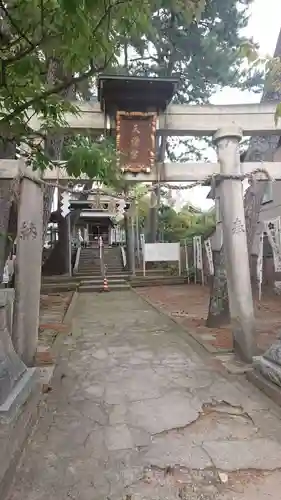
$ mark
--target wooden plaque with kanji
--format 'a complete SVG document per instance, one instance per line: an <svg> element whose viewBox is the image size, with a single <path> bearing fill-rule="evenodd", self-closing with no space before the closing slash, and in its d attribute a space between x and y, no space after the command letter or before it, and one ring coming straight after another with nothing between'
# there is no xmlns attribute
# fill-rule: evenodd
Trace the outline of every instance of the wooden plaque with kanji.
<svg viewBox="0 0 281 500"><path fill-rule="evenodd" d="M146 173L150 173L151 169L154 165L155 159L155 143L156 121L156 115L149 113L140 113L118 112L117 115L117 130L116 143L119 166L123 172L129 172L135 174L143 172Z"/></svg>

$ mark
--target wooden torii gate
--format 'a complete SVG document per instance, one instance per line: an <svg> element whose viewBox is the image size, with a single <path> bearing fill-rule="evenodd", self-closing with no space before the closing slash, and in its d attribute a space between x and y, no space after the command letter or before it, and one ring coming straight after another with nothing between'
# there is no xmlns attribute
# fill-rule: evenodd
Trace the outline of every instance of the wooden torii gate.
<svg viewBox="0 0 281 500"><path fill-rule="evenodd" d="M245 359L250 362L255 351L254 334L254 316L245 225L243 202L242 177L261 167L267 170L272 178L281 180L281 163L240 163L239 143L243 135L248 136L281 135L281 125L275 122L276 103L226 106L169 105L165 112L159 114L156 134L164 136L212 136L217 149L218 163L156 163L149 173L140 173L136 176L129 172L123 175L128 181L145 182L176 182L205 181L208 177L218 175L221 183L221 203L227 277L231 318L235 339ZM41 278L42 232L42 190L40 184L27 178L23 178L21 186L21 199L18 218L18 242L17 255L18 271L16 283L15 325L13 340L17 351L26 364L31 365L36 351L37 341ZM65 119L68 131L77 132L93 131L100 134L104 131L105 117L98 103L74 103L79 109L78 115L66 114ZM0 179L11 179L20 173L29 172L22 160L0 160ZM54 170L44 171L44 180L63 181L73 180L67 174L62 167L58 172ZM40 129L40 119L32 117L29 123L35 131ZM111 130L115 129L115 123L111 119ZM29 171L30 176L35 174Z"/></svg>

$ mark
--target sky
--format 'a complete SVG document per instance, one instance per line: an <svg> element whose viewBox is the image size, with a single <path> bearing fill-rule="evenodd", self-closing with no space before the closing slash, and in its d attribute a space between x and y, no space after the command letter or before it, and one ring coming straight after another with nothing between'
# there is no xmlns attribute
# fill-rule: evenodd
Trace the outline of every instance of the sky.
<svg viewBox="0 0 281 500"><path fill-rule="evenodd" d="M244 32L248 36L254 38L254 41L258 43L260 47L260 53L262 56L273 55L281 25L281 0L255 0L250 8L250 17L248 25ZM220 92L213 96L211 100L211 104L233 104L254 103L260 101L260 96L248 91L242 92L236 89L226 88ZM199 187L188 191L183 191L179 197L177 194L177 201L176 206L179 206L188 201L193 204L207 210L212 206L212 202L206 198L210 188L203 188Z"/></svg>

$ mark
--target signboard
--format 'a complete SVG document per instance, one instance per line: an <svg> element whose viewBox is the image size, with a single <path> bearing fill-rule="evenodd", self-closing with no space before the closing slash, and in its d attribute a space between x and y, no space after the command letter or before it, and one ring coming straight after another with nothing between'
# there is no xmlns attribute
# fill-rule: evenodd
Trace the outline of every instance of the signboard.
<svg viewBox="0 0 281 500"><path fill-rule="evenodd" d="M149 173L155 162L155 144L156 122L156 115L152 113L131 112L123 112L121 111L117 113L116 128L116 144L118 164L122 171L137 174L142 172Z"/></svg>
<svg viewBox="0 0 281 500"><path fill-rule="evenodd" d="M180 258L180 243L145 243L145 262L161 262L168 261L166 262L178 261Z"/></svg>
<svg viewBox="0 0 281 500"><path fill-rule="evenodd" d="M143 254L143 272L145 276L145 262L171 262L178 261L179 269L179 276L181 273L180 250L180 243L144 243Z"/></svg>

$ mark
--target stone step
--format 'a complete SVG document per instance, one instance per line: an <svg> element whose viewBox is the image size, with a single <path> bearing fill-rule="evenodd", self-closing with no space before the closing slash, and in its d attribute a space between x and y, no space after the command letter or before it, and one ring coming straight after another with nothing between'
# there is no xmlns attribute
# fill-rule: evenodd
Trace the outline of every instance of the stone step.
<svg viewBox="0 0 281 500"><path fill-rule="evenodd" d="M79 267L84 266L96 266L96 267L100 266L100 261L94 260L96 261L80 261L79 263ZM120 262L110 262L106 260L104 260L104 263L109 266L116 267L123 267L123 264Z"/></svg>
<svg viewBox="0 0 281 500"><path fill-rule="evenodd" d="M80 265L78 268L91 268L93 270L99 270L100 268L100 264L95 263L95 264ZM120 269L124 267L121 265L109 265L105 263L106 264L108 268L113 269Z"/></svg>
<svg viewBox="0 0 281 500"><path fill-rule="evenodd" d="M129 280L130 283L133 288L136 287L159 286L168 285L178 285L188 283L188 279L184 276L180 277L172 276L152 276L140 277L136 276L138 277L130 277Z"/></svg>
<svg viewBox="0 0 281 500"><path fill-rule="evenodd" d="M79 261L79 267L84 266L92 266L99 267L100 265L100 261L98 260L94 260L96 261Z"/></svg>
<svg viewBox="0 0 281 500"><path fill-rule="evenodd" d="M99 280L93 280L81 282L75 282L75 281L56 283L50 283L42 285L41 290L41 294L46 294L62 292L71 291L98 291L102 290L103 286L103 280L101 279ZM130 285L124 280L116 280L108 280L108 285L110 289L121 290L130 288Z"/></svg>
<svg viewBox="0 0 281 500"><path fill-rule="evenodd" d="M90 285L96 285L103 284L103 278L95 279L91 278L93 279L86 280L82 280L80 283L80 288L81 286ZM127 282L122 277L120 278L116 278L108 277L107 280L109 285L114 284L126 284Z"/></svg>
<svg viewBox="0 0 281 500"><path fill-rule="evenodd" d="M78 284L82 281L86 281L97 280L101 279L101 274L100 272L96 274L91 273L85 274L76 274L71 277L67 275L53 276L47 277L43 277L42 282L42 286L46 286L56 284L60 284L64 285L65 284L74 283ZM107 274L107 279L123 279L123 280L128 278L128 273L124 272L125 273L111 273Z"/></svg>
<svg viewBox="0 0 281 500"><path fill-rule="evenodd" d="M118 274L110 274L105 276L108 278L106 279L112 281L116 280L120 280L127 281L128 279L128 275ZM80 277L80 282L89 281L96 281L101 280L104 278L100 275L96 276L91 275L93 276L87 277Z"/></svg>
<svg viewBox="0 0 281 500"><path fill-rule="evenodd" d="M100 270L83 269L79 269L77 274L83 276L83 275L94 276L99 276L102 274ZM125 275L129 273L124 270L120 269L107 269L106 272L107 275L119 274L123 274Z"/></svg>
<svg viewBox="0 0 281 500"><path fill-rule="evenodd" d="M80 261L79 263L79 267L92 266L100 266L100 262L98 261Z"/></svg>
<svg viewBox="0 0 281 500"><path fill-rule="evenodd" d="M77 276L101 276L101 271L99 270L78 270L78 272L74 275ZM115 270L107 270L107 275L124 275L124 276L128 275L128 272L125 270L118 270L113 269Z"/></svg>
<svg viewBox="0 0 281 500"><path fill-rule="evenodd" d="M101 292L103 289L103 285L102 283L98 285L84 285L79 287L79 293ZM127 290L131 289L129 284L125 282L126 283L113 283L109 284L109 294L110 292L111 291L118 291Z"/></svg>
<svg viewBox="0 0 281 500"><path fill-rule="evenodd" d="M41 294L45 294L70 291L75 291L78 289L79 283L80 282L70 281L68 282L56 282L44 284L42 284L41 289Z"/></svg>
<svg viewBox="0 0 281 500"><path fill-rule="evenodd" d="M171 275L171 272L167 269L146 269L146 275L150 274L161 275ZM136 272L136 274L140 274L143 275L143 269L137 269Z"/></svg>
<svg viewBox="0 0 281 500"><path fill-rule="evenodd" d="M98 273L100 272L100 268L98 268L95 266L88 266L86 267L83 266L78 268L78 272L87 272L91 273L94 272ZM124 269L125 268L117 267L107 267L107 271L110 272L122 272Z"/></svg>
<svg viewBox="0 0 281 500"><path fill-rule="evenodd" d="M101 274L100 272L98 273L91 273L87 274L79 273L78 274L74 276L80 279L80 280L97 279L101 278ZM110 278L114 279L118 278L125 279L128 277L128 273L126 272L117 272L115 273L107 273L106 275L108 279Z"/></svg>
<svg viewBox="0 0 281 500"><path fill-rule="evenodd" d="M79 267L84 266L96 266L96 267L100 266L100 261L86 262L80 261L79 263ZM104 263L109 266L116 267L122 267L122 263L116 262L118 263L112 263L105 260Z"/></svg>
<svg viewBox="0 0 281 500"><path fill-rule="evenodd" d="M42 294L54 293L80 290L78 291L89 292L100 291L103 285L103 281L101 277L97 276L76 276L75 277L66 279L66 277L58 276L52 281L42 283L41 290ZM110 289L119 290L127 289L131 287L161 286L166 285L178 285L187 283L187 278L183 276L182 277L170 276L166 276L126 277L129 281L127 282L124 275L114 275L112 276L108 275L107 277Z"/></svg>
<svg viewBox="0 0 281 500"><path fill-rule="evenodd" d="M45 284L57 282L63 282L72 281L75 277L76 279L76 275L71 277L67 274L63 274L65 275L56 275L46 276L42 276L42 284Z"/></svg>
<svg viewBox="0 0 281 500"><path fill-rule="evenodd" d="M152 269L150 270L146 270L146 276L150 275L155 276L176 276L171 274L169 270L157 269ZM92 272L96 272L96 273L100 272L100 267L95 264L92 266L79 266L78 271L78 272L83 271L89 272L91 274ZM120 266L107 266L107 270L111 272L126 272L121 264ZM141 269L137 269L136 271L136 275L139 276L143 276L143 270Z"/></svg>

